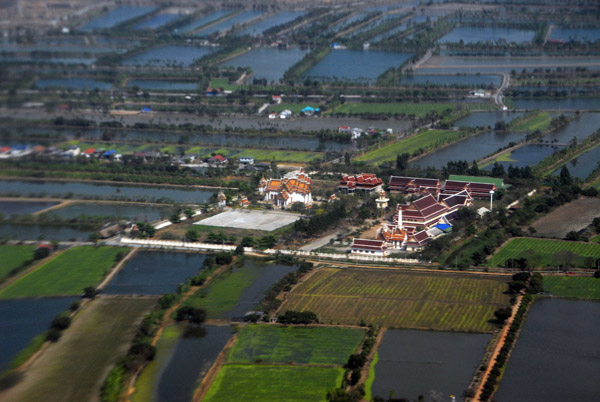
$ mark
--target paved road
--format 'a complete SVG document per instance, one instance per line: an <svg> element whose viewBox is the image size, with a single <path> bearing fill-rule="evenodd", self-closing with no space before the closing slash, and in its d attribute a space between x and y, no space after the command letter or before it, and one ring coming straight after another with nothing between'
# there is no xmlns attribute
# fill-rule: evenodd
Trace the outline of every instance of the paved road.
<svg viewBox="0 0 600 402"><path fill-rule="evenodd" d="M497 104L503 110L505 106L503 102L503 92L507 89L510 84L510 75L507 73L502 73L503 80L501 86L496 93L494 97L496 105Z"/></svg>

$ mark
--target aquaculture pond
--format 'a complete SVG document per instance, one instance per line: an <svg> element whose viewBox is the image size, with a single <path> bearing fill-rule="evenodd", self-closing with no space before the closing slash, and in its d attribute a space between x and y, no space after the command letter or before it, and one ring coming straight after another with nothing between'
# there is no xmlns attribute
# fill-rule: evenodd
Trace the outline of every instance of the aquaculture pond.
<svg viewBox="0 0 600 402"><path fill-rule="evenodd" d="M533 167L547 157L551 155L556 151L561 148L561 146L557 146L537 144L529 144L519 148L511 153L510 154L501 156L497 163L504 166L505 169L511 165L515 167L523 168L527 166ZM493 163L484 168L490 170L492 169Z"/></svg>
<svg viewBox="0 0 600 402"><path fill-rule="evenodd" d="M549 69L560 67L585 67L591 70L597 70L600 66L600 58L594 56L582 57L557 57L542 55L544 56L483 56L479 57L465 56L435 56L418 68L419 72L427 73L446 74L452 74L459 73L463 74L488 73L500 73L504 72L508 73L512 70L521 71L524 69L529 70L542 67Z"/></svg>
<svg viewBox="0 0 600 402"><path fill-rule="evenodd" d="M103 292L107 294L132 295L157 295L176 292L178 284L185 282L188 277L192 277L201 271L206 256L201 254L148 251L138 251L133 257L126 262L124 266L107 285Z"/></svg>
<svg viewBox="0 0 600 402"><path fill-rule="evenodd" d="M407 74L402 76L401 81L401 85L426 85L449 86L455 85L462 86L470 86L487 87L491 85L494 87L500 87L503 78L499 75L445 75L423 74Z"/></svg>
<svg viewBox="0 0 600 402"><path fill-rule="evenodd" d="M159 14L155 16L148 20L141 22L135 26L135 30L151 29L153 30L159 28L164 25L175 20L175 19L179 18L179 14L169 13L165 13L163 14Z"/></svg>
<svg viewBox="0 0 600 402"><path fill-rule="evenodd" d="M262 34L265 31L273 27L284 24L293 20L305 14L305 12L301 11L285 11L277 14L266 18L256 23L251 25L237 34L241 36L245 35L258 36Z"/></svg>
<svg viewBox="0 0 600 402"><path fill-rule="evenodd" d="M126 59L122 64L130 66L181 66L188 67L198 60L212 52L215 48L205 47L182 46L172 45L168 45L149 50L144 53Z"/></svg>
<svg viewBox="0 0 600 402"><path fill-rule="evenodd" d="M220 10L205 16L186 25L180 28L175 29L174 31L180 33L186 33L192 31L208 24L216 21L224 17L233 13L233 10Z"/></svg>
<svg viewBox="0 0 600 402"><path fill-rule="evenodd" d="M45 240L68 241L88 241L89 239L90 231L74 229L75 228L56 226L43 226L31 224L12 224L0 223L0 239L9 240Z"/></svg>
<svg viewBox="0 0 600 402"><path fill-rule="evenodd" d="M0 201L0 213L6 217L9 217L16 214L17 215L31 214L58 204L55 202L48 202L26 201Z"/></svg>
<svg viewBox="0 0 600 402"><path fill-rule="evenodd" d="M233 329L229 326L203 325L202 327L186 331L178 340L172 352L167 365L161 371L158 379L155 383L155 401L166 402L187 402L191 400L195 389L197 388L223 348L227 343L233 334Z"/></svg>
<svg viewBox="0 0 600 402"><path fill-rule="evenodd" d="M137 87L143 90L154 90L177 91L194 91L198 89L198 83L193 81L180 81L158 80L131 80L127 82L126 86L130 88L133 87Z"/></svg>
<svg viewBox="0 0 600 402"><path fill-rule="evenodd" d="M423 168L432 167L439 169L446 166L449 161L467 160L469 162L482 158L506 146L511 142L518 142L526 137L523 133L513 132L488 131L488 132L475 136L448 146L427 155L422 158L416 160L409 165Z"/></svg>
<svg viewBox="0 0 600 402"><path fill-rule="evenodd" d="M565 166L569 169L570 174L575 177L582 179L586 179L599 165L598 164L600 161L600 146L597 146L592 149L582 154L575 158L570 160ZM558 176L562 167L557 169L553 173L553 175Z"/></svg>
<svg viewBox="0 0 600 402"><path fill-rule="evenodd" d="M343 79L350 80L362 80L373 81L384 72L391 67L397 68L403 65L413 55L408 53L401 53L377 51L343 50L333 50L322 60L305 73L305 77L327 80ZM361 68L356 68L356 66L361 66Z"/></svg>
<svg viewBox="0 0 600 402"><path fill-rule="evenodd" d="M88 32L99 29L111 28L128 20L139 17L154 11L157 7L145 7L123 6L115 9L106 14L86 23L81 29L83 31Z"/></svg>
<svg viewBox="0 0 600 402"><path fill-rule="evenodd" d="M591 98L586 97L570 98L569 97L565 98L560 97L558 98L545 98L541 99L537 98L515 98L511 99L516 109L534 110L538 109L565 110L569 110L573 111L578 110L600 110L600 98Z"/></svg>
<svg viewBox="0 0 600 402"><path fill-rule="evenodd" d="M0 342L0 373L9 368L12 361L19 352L25 348L34 337L48 329L50 323L55 316L60 312L69 308L73 301L78 300L77 298L68 297L66 298L48 298L5 300L0 301L0 333L2 333L2 342Z"/></svg>
<svg viewBox="0 0 600 402"><path fill-rule="evenodd" d="M170 200L181 203L205 203L215 191L186 187L170 187L142 186L78 182L34 181L0 180L0 196L25 196L29 195L64 196L71 198L89 198L119 200L147 201Z"/></svg>
<svg viewBox="0 0 600 402"><path fill-rule="evenodd" d="M600 332L600 303L557 299L553 298L536 300L528 314L519 338L507 364L502 381L494 398L498 402L520 401L537 402L565 402L596 401L600 399L600 383L597 379L600 366L600 346L596 335Z"/></svg>
<svg viewBox="0 0 600 402"><path fill-rule="evenodd" d="M284 73L293 65L304 57L304 55L311 50L307 48L294 47L285 49L281 49L274 47L259 47L234 58L219 64L219 66L243 67L251 67L253 72L252 78L265 79L269 82L277 82L282 78Z"/></svg>
<svg viewBox="0 0 600 402"><path fill-rule="evenodd" d="M168 218L175 212L175 208L167 206L161 207L149 205L132 204L96 203L90 202L72 203L60 208L54 209L48 212L49 215L55 215L65 219L69 219L84 215L89 216L125 218L137 222L151 222Z"/></svg>
<svg viewBox="0 0 600 402"><path fill-rule="evenodd" d="M434 391L443 395L444 400L450 400L450 395L454 395L457 400L464 400L463 393L468 387L477 368L483 356L485 348L492 336L488 334L471 334L454 332L421 331L411 330L388 330L378 350L378 361L375 367L375 379L372 386L372 395L386 398L391 394L398 398L405 398L415 401L420 394L429 398L430 392Z"/></svg>
<svg viewBox="0 0 600 402"><path fill-rule="evenodd" d="M588 137L600 128L600 113L587 112L576 117L563 127L557 130L551 132L542 138L546 141L554 141L560 143L567 143L576 137L578 141L580 141Z"/></svg>
<svg viewBox="0 0 600 402"><path fill-rule="evenodd" d="M471 27L463 26L455 28L450 32L437 41L440 43L457 43L462 41L463 43L492 42L512 42L516 43L531 42L536 32L532 30L524 30L512 28L492 27Z"/></svg>
<svg viewBox="0 0 600 402"><path fill-rule="evenodd" d="M67 79L40 79L35 82L35 86L42 89L51 88L62 88L82 90L86 89L89 90L99 89L100 90L109 90L113 87L111 83L103 82L91 79L83 78L71 78Z"/></svg>
<svg viewBox="0 0 600 402"><path fill-rule="evenodd" d="M471 112L466 116L455 121L453 125L457 127L494 127L497 122L503 121L508 124L509 123L516 118L524 116L524 112L513 112L491 111L484 111L480 112Z"/></svg>
<svg viewBox="0 0 600 402"><path fill-rule="evenodd" d="M214 33L220 32L224 32L230 29L235 25L243 24L260 16L264 12L258 11L244 11L234 16L200 31L195 36L208 36Z"/></svg>
<svg viewBox="0 0 600 402"><path fill-rule="evenodd" d="M585 41L594 42L600 39L600 29L573 28L562 28L558 27L553 29L551 33L550 40L576 41L583 42Z"/></svg>

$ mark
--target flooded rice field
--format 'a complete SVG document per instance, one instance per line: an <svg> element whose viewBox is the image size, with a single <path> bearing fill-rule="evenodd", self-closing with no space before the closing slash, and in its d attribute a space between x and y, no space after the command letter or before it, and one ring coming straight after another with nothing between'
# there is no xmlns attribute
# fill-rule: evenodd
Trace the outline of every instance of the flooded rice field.
<svg viewBox="0 0 600 402"><path fill-rule="evenodd" d="M123 218L137 222L151 222L165 219L172 215L176 210L171 207L159 207L148 205L124 204L84 202L86 203L72 203L60 208L54 209L46 214L57 216L66 219L71 219L80 216L91 216L104 217Z"/></svg>
<svg viewBox="0 0 600 402"><path fill-rule="evenodd" d="M429 402L431 391L442 395L443 401L450 400L450 395L454 395L457 400L464 400L463 393L468 387L477 368L483 356L485 348L491 339L491 335L485 334L469 334L465 333L407 330L388 330L378 350L379 359L375 367L375 380L372 387L372 395L386 398L391 394L398 398L406 398L410 400L416 400L419 395L424 395Z"/></svg>
<svg viewBox="0 0 600 402"><path fill-rule="evenodd" d="M107 294L132 295L158 295L176 292L178 284L185 282L187 278L198 274L201 270L206 256L202 254L149 251L138 251L133 257L126 262L124 266L107 285L103 292Z"/></svg>
<svg viewBox="0 0 600 402"><path fill-rule="evenodd" d="M72 302L79 298L67 297L65 298L50 298L7 300L0 300L0 333L2 333L2 342L0 342L0 373L9 368L12 360L19 352L25 348L34 337L48 329L50 323L55 316L60 312L69 308Z"/></svg>
<svg viewBox="0 0 600 402"><path fill-rule="evenodd" d="M229 60L219 64L219 66L244 67L248 67L252 68L253 72L252 78L265 79L269 82L277 82L282 78L284 73L293 65L304 57L311 49L296 47L285 49L281 49L273 47L266 48L260 47Z"/></svg>
<svg viewBox="0 0 600 402"><path fill-rule="evenodd" d="M557 299L542 299L534 302L530 310L513 352L507 364L503 378L494 399L500 402L519 401L538 402L568 402L600 400L600 384L597 380L600 369L600 347L596 336L600 330L600 303Z"/></svg>
<svg viewBox="0 0 600 402"><path fill-rule="evenodd" d="M80 230L68 227L32 225L28 224L6 224L2 223L0 226L0 239L11 240L42 240L55 241L88 241L90 236L90 231Z"/></svg>
<svg viewBox="0 0 600 402"><path fill-rule="evenodd" d="M184 187L172 187L142 186L77 182L35 181L0 180L0 196L47 196L77 198L88 198L142 201L170 200L181 203L205 203L214 191Z"/></svg>

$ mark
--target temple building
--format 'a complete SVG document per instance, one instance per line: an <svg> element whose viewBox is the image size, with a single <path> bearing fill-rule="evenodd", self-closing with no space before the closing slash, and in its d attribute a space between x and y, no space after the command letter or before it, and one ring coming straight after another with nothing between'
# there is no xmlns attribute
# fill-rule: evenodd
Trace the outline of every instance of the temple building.
<svg viewBox="0 0 600 402"><path fill-rule="evenodd" d="M260 182L258 190L260 194L264 196L264 201L271 202L277 206L285 208L289 207L296 202L300 202L308 206L312 204L312 181L309 176L305 173L303 169L289 174L280 179L266 179L263 177Z"/></svg>

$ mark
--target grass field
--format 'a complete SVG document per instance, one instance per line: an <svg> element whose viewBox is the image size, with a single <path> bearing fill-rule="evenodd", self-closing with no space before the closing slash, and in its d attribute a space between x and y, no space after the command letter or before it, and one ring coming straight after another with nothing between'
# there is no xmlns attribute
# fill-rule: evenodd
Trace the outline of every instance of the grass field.
<svg viewBox="0 0 600 402"><path fill-rule="evenodd" d="M370 402L373 398L372 393L372 388L375 378L375 367L379 360L379 356L378 351L376 351L369 367L368 376L367 380L365 382L365 399Z"/></svg>
<svg viewBox="0 0 600 402"><path fill-rule="evenodd" d="M85 287L97 285L104 276L109 272L111 267L115 265L115 258L119 252L126 253L128 248L82 246L67 250L42 266L15 281L0 292L0 299L33 297L75 295L81 295Z"/></svg>
<svg viewBox="0 0 600 402"><path fill-rule="evenodd" d="M68 330L63 335L59 342L51 345L34 363L28 370L22 381L8 391L3 397L7 400L56 402L71 401L86 401L95 400L100 391L101 386L108 371L127 351L131 340L144 313L156 303L156 299L140 299L130 298L108 299L95 300L83 308Z"/></svg>
<svg viewBox="0 0 600 402"><path fill-rule="evenodd" d="M338 106L329 113L353 115L364 114L381 114L402 115L420 117L424 117L433 112L440 114L447 113L453 111L457 104L449 103L345 103ZM473 110L491 110L495 106L485 103L464 103L459 106L464 109Z"/></svg>
<svg viewBox="0 0 600 402"><path fill-rule="evenodd" d="M506 260L513 258L522 258L523 251L530 250L535 250L535 252L542 256L541 266L550 266L555 267L557 264L554 259L554 254L560 251L567 250L580 256L571 262L577 266L583 266L583 259L586 257L600 258L600 244L572 242L568 241L547 239L521 238L514 238L507 243L495 254L488 261L487 265L491 267L504 266Z"/></svg>
<svg viewBox="0 0 600 402"><path fill-rule="evenodd" d="M207 402L228 402L232 401L259 402L271 401L276 402L295 402L326 401L326 391L339 387L345 370L341 368L333 368L288 366L250 365L226 364L219 372L203 400Z"/></svg>
<svg viewBox="0 0 600 402"><path fill-rule="evenodd" d="M156 346L156 355L152 361L144 368L142 372L137 378L135 382L135 391L130 398L131 402L147 402L155 400L155 387L159 377L161 369L167 366L172 350L183 331L182 327L174 325L166 327L161 334Z"/></svg>
<svg viewBox="0 0 600 402"><path fill-rule="evenodd" d="M239 333L236 343L228 357L228 362L243 363L252 363L259 360L265 363L287 363L291 362L303 364L327 364L342 365L347 362L349 356L355 352L364 335L364 330L330 327L297 327L291 326L287 327L256 325L251 325L243 328Z"/></svg>
<svg viewBox="0 0 600 402"><path fill-rule="evenodd" d="M423 152L446 144L457 140L465 135L465 133L458 131L428 130L411 137L407 138L373 151L367 153L355 159L359 161L377 163L395 160L397 155L405 153L412 155L418 152Z"/></svg>
<svg viewBox="0 0 600 402"><path fill-rule="evenodd" d="M481 278L448 274L438 274L434 276L420 273L407 273L374 269L364 270L325 268L318 271L294 290L280 310L308 310L315 313L323 323L358 324L363 320L368 324L402 328L446 330L472 332L488 332L495 328L487 321L493 317L494 310L508 303L508 296L502 293L506 290L505 280L491 277Z"/></svg>
<svg viewBox="0 0 600 402"><path fill-rule="evenodd" d="M260 274L254 270L248 269L235 269L231 272L226 272L218 276L212 280L206 289L201 289L183 303L183 305L206 309L209 318L221 318L236 305L244 291L257 277Z"/></svg>
<svg viewBox="0 0 600 402"><path fill-rule="evenodd" d="M34 245L0 245L0 282L11 275L11 271L20 267L27 261L33 260L33 254L35 247Z"/></svg>
<svg viewBox="0 0 600 402"><path fill-rule="evenodd" d="M517 131L527 131L532 132L538 130L543 131L549 128L553 117L549 112L541 112L531 116L527 116L521 119L516 119L516 121L511 125L511 129Z"/></svg>
<svg viewBox="0 0 600 402"><path fill-rule="evenodd" d="M584 299L589 300L600 300L600 279L589 277L570 277L544 276L544 290L555 296Z"/></svg>

